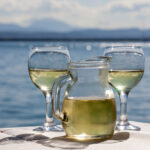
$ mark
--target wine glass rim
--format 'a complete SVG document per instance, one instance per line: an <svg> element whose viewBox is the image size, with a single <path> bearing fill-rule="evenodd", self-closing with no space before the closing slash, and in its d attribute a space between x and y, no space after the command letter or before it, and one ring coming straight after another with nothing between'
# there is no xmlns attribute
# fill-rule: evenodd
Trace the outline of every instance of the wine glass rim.
<svg viewBox="0 0 150 150"><path fill-rule="evenodd" d="M108 53L116 53L114 52L123 53L137 53L143 55L144 55L144 53L142 49L142 47L138 46L111 46L113 47L108 47L104 48L107 50L104 51L104 55Z"/></svg>
<svg viewBox="0 0 150 150"><path fill-rule="evenodd" d="M54 45L50 46L52 45L42 45L44 46L40 45L40 46L35 45L34 47L33 45L31 49L36 49L40 50L41 49L50 48L54 49L55 48L60 49L64 49L68 50L66 46L60 45L52 46Z"/></svg>
<svg viewBox="0 0 150 150"><path fill-rule="evenodd" d="M58 46L51 46L47 45L49 46L45 45L47 46L34 46L31 48L31 52L29 53L29 57L33 54L37 52L56 52L66 54L69 58L70 60L70 56L68 48L65 46L60 45Z"/></svg>

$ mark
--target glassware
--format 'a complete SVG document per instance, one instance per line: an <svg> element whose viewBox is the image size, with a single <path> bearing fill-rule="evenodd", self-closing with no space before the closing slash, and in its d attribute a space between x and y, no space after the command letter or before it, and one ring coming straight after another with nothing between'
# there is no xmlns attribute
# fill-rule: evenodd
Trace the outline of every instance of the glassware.
<svg viewBox="0 0 150 150"><path fill-rule="evenodd" d="M144 54L142 49L138 47L111 47L113 48L108 48L104 51L104 55L107 56L111 57L110 64L110 69L108 77L108 81L115 89L118 93L120 98L120 119L118 123L117 124L116 129L121 130L140 130L140 128L136 126L132 125L128 122L127 115L127 103L128 95L131 89L137 85L142 78L144 71L144 65L145 59Z"/></svg>
<svg viewBox="0 0 150 150"><path fill-rule="evenodd" d="M68 138L79 140L102 139L106 139L112 137L114 131L116 120L116 106L113 92L108 83L107 77L109 68L109 60L106 56L97 61L91 60L76 62L71 62L68 67L69 74L58 79L56 81L53 87L52 96L52 107L53 113L57 119L61 121L65 131ZM67 87L64 96L62 107L61 110L59 105L60 101L60 93L61 89L67 82Z"/></svg>
<svg viewBox="0 0 150 150"><path fill-rule="evenodd" d="M71 62L70 61L70 58L69 53L66 47L60 46L53 46L55 47L47 46L35 47L32 50L30 56L29 54L28 64L29 74L32 81L43 93L45 97L46 103L46 119L43 127L40 127L35 130L44 131L59 131L57 130L61 131L63 129L59 126L56 126L56 125L53 118L51 106L51 96L52 88L54 81L62 75L67 74L67 63Z"/></svg>

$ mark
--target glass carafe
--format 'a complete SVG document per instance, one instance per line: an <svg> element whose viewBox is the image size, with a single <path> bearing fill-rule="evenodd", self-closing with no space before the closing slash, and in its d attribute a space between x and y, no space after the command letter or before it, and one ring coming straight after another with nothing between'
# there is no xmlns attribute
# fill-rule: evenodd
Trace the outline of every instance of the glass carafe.
<svg viewBox="0 0 150 150"><path fill-rule="evenodd" d="M98 61L90 60L86 61L74 62L69 63L68 68L68 75L63 76L58 79L55 83L53 87L52 100L52 106L53 112L55 117L61 121L64 129L68 138L72 138L78 140L102 139L111 138L113 134L115 126L116 120L116 107L115 100L113 92L108 83L109 57L101 57ZM67 83L67 87L64 94L64 98L62 104L62 108L59 107L61 102L60 98L61 88Z"/></svg>

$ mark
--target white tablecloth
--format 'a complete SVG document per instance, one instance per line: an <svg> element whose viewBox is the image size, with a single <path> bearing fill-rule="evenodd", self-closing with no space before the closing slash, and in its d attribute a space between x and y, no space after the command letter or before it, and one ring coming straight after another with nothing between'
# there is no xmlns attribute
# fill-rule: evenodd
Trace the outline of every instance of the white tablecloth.
<svg viewBox="0 0 150 150"><path fill-rule="evenodd" d="M78 150L150 150L150 124L135 122L130 122L133 124L141 127L141 131L125 131L115 132L115 133L112 139L108 140L102 142L98 141L79 142L71 140L65 138L65 133L63 132L48 132L42 133L33 131L34 127L27 127L7 128L1 128L0 131L0 150L52 150L56 149L69 150L77 149Z"/></svg>

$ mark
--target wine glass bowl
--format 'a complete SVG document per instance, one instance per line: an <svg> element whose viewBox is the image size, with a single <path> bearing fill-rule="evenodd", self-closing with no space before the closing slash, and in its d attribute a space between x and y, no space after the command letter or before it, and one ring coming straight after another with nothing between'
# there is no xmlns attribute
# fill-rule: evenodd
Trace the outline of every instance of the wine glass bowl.
<svg viewBox="0 0 150 150"><path fill-rule="evenodd" d="M34 47L31 52L29 56L28 63L28 68L30 77L35 86L39 88L43 93L45 97L46 103L46 117L45 122L43 127L36 128L38 129L36 130L45 131L58 131L62 130L62 128L56 125L53 118L51 106L51 98L52 88L53 84L57 78L58 78L62 75L67 74L67 65L70 61L70 56L68 51L66 47L62 46L43 46L39 47Z"/></svg>
<svg viewBox="0 0 150 150"><path fill-rule="evenodd" d="M107 56L111 57L110 63L110 67L108 79L109 84L116 90L119 95L120 99L120 119L118 123L117 124L116 129L121 130L140 130L140 128L130 124L128 121L127 116L127 103L128 95L131 89L135 87L140 81L141 80L144 73L144 67L145 59L143 51L140 47L131 47L117 46L119 47L114 47L108 48L104 51L104 55Z"/></svg>

